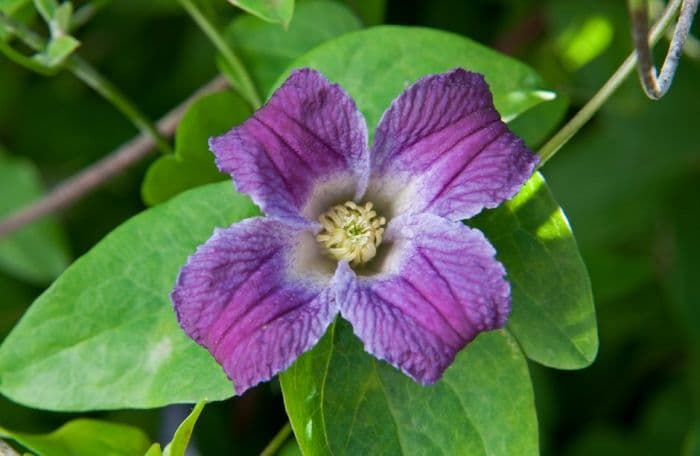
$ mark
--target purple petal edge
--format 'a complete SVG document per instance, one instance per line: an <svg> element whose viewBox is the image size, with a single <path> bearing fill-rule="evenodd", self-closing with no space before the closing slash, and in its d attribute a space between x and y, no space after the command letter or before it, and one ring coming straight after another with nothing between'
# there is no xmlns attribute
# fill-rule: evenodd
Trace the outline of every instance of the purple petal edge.
<svg viewBox="0 0 700 456"><path fill-rule="evenodd" d="M340 86L330 83L320 72L310 69L295 70L281 87L277 89L266 104L244 123L221 136L211 138L209 144L220 170L231 175L239 191L249 194L267 215L293 219L303 217L304 208L311 203L315 193L322 192L318 188L329 182L336 187L340 185L351 196L364 194L369 173L369 161L366 124L363 116L357 109L354 102Z"/></svg>
<svg viewBox="0 0 700 456"><path fill-rule="evenodd" d="M510 310L510 286L504 278L505 269L494 257L495 251L480 231L433 215L425 214L415 217L404 217L391 223L392 240L402 251L397 253L390 271L374 277L358 277L347 264L340 264L335 285L339 309L342 316L352 324L354 332L363 342L367 352L386 361L423 384L431 384L439 379L459 351L481 332L499 328L505 324Z"/></svg>
<svg viewBox="0 0 700 456"><path fill-rule="evenodd" d="M316 344L338 312L333 294L328 285L297 277L294 270L294 252L301 232L277 220L266 218L253 218L238 223L226 229L219 230L190 257L180 273L171 296L179 323L187 334L211 353L233 382L239 395L258 383L267 380L290 365L301 354Z"/></svg>
<svg viewBox="0 0 700 456"><path fill-rule="evenodd" d="M470 218L485 208L492 208L515 195L532 173L538 160L521 139L512 133L496 111L489 88L482 75L461 69L456 69L449 72L422 78L399 95L383 115L376 130L374 145L370 153L371 165L370 192L381 193L387 182L394 182L390 189L403 188L411 194L403 198L411 203L398 212L431 213L454 220Z"/></svg>

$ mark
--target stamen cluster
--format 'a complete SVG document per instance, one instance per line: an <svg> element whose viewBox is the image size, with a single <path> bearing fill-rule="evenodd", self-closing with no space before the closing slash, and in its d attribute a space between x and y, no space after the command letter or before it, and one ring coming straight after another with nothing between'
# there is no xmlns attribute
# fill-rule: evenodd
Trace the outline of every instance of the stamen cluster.
<svg viewBox="0 0 700 456"><path fill-rule="evenodd" d="M376 255L377 248L381 243L386 221L385 217L378 217L371 202L367 202L362 206L350 201L334 206L324 213L318 219L323 228L316 238L328 255L337 260L347 260L351 266L359 266L364 264Z"/></svg>

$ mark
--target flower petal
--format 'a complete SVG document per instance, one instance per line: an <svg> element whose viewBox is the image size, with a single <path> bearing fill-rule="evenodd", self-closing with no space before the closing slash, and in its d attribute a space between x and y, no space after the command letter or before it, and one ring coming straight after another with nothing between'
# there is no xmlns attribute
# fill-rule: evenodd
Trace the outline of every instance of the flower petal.
<svg viewBox="0 0 700 456"><path fill-rule="evenodd" d="M216 162L221 171L231 174L239 191L249 194L267 215L297 219L300 213L307 218L315 219L326 207L329 188L341 194L332 197L348 199L361 196L365 192L369 169L369 160L367 144L367 130L364 118L346 92L336 84L332 84L319 72L309 69L294 71L284 84L273 94L267 104L241 125L223 135L210 139L210 147L216 157Z"/></svg>
<svg viewBox="0 0 700 456"><path fill-rule="evenodd" d="M391 251L384 260L381 273L372 277L359 277L345 264L341 264L335 286L341 315L352 323L354 331L363 342L367 351L397 367L418 381L428 384L438 380L460 350L480 332L498 328L504 325L510 310L510 288L504 277L504 268L494 257L495 251L479 230L429 214L412 217L405 216L393 221L387 231Z"/></svg>
<svg viewBox="0 0 700 456"><path fill-rule="evenodd" d="M494 207L515 194L531 174L538 159L525 145L522 140L510 132L495 109L488 86L481 74L456 69L451 72L425 77L411 86L398 97L384 114L376 130L374 145L371 152L371 168L370 193L380 195L377 199L392 202L395 213L408 212L428 212L455 220L467 219L484 209Z"/></svg>
<svg viewBox="0 0 700 456"><path fill-rule="evenodd" d="M313 276L303 278L298 274L297 259L304 252L296 252L304 233L279 221L265 218L255 218L243 221L223 230L219 230L189 258L187 265L181 271L172 296L179 323L189 336L209 350L234 382L238 395L260 382L268 379L291 364L300 354L309 349L317 342L337 313L334 296L326 281L315 280Z"/></svg>

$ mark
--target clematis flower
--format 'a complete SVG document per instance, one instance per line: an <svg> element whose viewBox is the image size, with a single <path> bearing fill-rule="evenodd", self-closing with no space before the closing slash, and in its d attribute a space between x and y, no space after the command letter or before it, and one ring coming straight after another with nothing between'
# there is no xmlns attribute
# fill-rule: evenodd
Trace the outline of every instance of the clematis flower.
<svg viewBox="0 0 700 456"><path fill-rule="evenodd" d="M238 190L248 194L267 216L245 220L219 230L191 256L179 275L172 297L180 325L191 338L208 349L234 383L239 394L287 368L302 353L314 346L338 313L350 322L366 351L400 369L417 381L427 385L438 380L460 350L481 332L503 327L510 312L510 289L503 266L494 257L496 252L481 232L462 223L485 208L492 208L514 195L531 174L537 158L501 120L483 75L459 69L423 78L405 90L382 115L370 150L365 120L348 94L315 70L305 69L294 71L267 103L243 124L209 141L219 169L231 175Z"/></svg>

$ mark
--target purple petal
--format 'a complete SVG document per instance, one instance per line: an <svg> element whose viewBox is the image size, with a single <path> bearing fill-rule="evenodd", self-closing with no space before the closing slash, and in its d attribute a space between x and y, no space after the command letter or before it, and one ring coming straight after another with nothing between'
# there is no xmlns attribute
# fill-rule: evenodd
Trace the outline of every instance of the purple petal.
<svg viewBox="0 0 700 456"><path fill-rule="evenodd" d="M189 258L187 265L181 270L172 297L180 325L190 337L209 350L234 382L238 395L260 382L268 379L291 364L300 354L309 349L317 342L337 313L334 297L327 280L318 280L310 274L305 278L300 277L297 257L303 254L297 250L304 233L276 220L264 218L247 219L224 230L219 230Z"/></svg>
<svg viewBox="0 0 700 456"><path fill-rule="evenodd" d="M459 351L480 332L503 327L510 310L510 288L504 277L504 268L494 257L495 251L479 230L429 214L405 216L393 221L387 231L390 251L381 266L382 272L372 277L359 277L345 264L340 265L335 286L341 315L352 323L355 333L363 341L368 352L387 361L422 383L432 383L439 379Z"/></svg>
<svg viewBox="0 0 700 456"><path fill-rule="evenodd" d="M360 197L365 192L369 169L366 123L351 98L338 85L332 84L316 70L304 69L294 71L284 84L273 94L267 104L241 125L223 135L210 139L210 148L215 154L218 167L232 176L239 191L249 194L267 215L296 218L300 215L314 220L328 205L329 189L333 190L332 199Z"/></svg>
<svg viewBox="0 0 700 456"><path fill-rule="evenodd" d="M482 75L459 69L446 73L425 77L404 91L384 114L376 131L374 147L370 153L372 174L369 194L379 194L378 200L397 201L394 212L428 212L454 220L469 218L484 209L494 207L515 194L531 174L538 159L525 145L522 140L510 132L494 107L490 91ZM392 195L398 188L403 190L403 196Z"/></svg>

